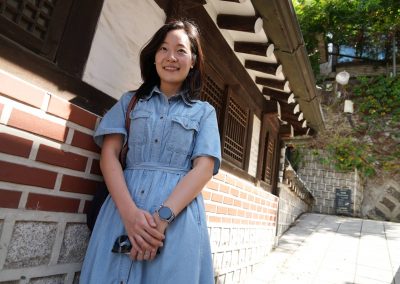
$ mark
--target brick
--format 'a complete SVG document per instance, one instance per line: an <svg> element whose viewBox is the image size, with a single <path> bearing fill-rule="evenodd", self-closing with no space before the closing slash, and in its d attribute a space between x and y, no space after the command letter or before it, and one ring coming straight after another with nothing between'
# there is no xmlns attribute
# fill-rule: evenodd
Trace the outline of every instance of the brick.
<svg viewBox="0 0 400 284"><path fill-rule="evenodd" d="M221 204L223 200L223 196L219 194L213 193L211 199L213 201L220 202Z"/></svg>
<svg viewBox="0 0 400 284"><path fill-rule="evenodd" d="M230 191L230 187L224 184L223 183L220 187L220 191L226 193L228 193L228 195Z"/></svg>
<svg viewBox="0 0 400 284"><path fill-rule="evenodd" d="M29 157L33 141L18 137L10 134L4 133L0 133L0 152L6 153L11 155L24 157L27 158Z"/></svg>
<svg viewBox="0 0 400 284"><path fill-rule="evenodd" d="M95 193L96 189L96 188L99 183L98 181L91 180L73 176L65 175L62 178L61 186L60 188L62 191L78 193L89 194L93 195Z"/></svg>
<svg viewBox="0 0 400 284"><path fill-rule="evenodd" d="M208 222L213 223L220 223L221 221L221 217L215 216L208 216Z"/></svg>
<svg viewBox="0 0 400 284"><path fill-rule="evenodd" d="M78 211L80 200L72 198L67 198L63 197L46 195L33 193L29 193L26 205L26 209L46 211L74 213Z"/></svg>
<svg viewBox="0 0 400 284"><path fill-rule="evenodd" d="M261 199L259 197L255 197L255 202L259 204L261 203Z"/></svg>
<svg viewBox="0 0 400 284"><path fill-rule="evenodd" d="M218 174L213 177L214 179L222 181L225 181L226 175L227 174L223 173L219 172Z"/></svg>
<svg viewBox="0 0 400 284"><path fill-rule="evenodd" d="M242 205L244 209L249 209L250 207L250 203L246 202L243 202Z"/></svg>
<svg viewBox="0 0 400 284"><path fill-rule="evenodd" d="M98 153L100 153L100 148L94 143L93 136L75 130L74 135L72 140L71 145L77 147L91 151Z"/></svg>
<svg viewBox="0 0 400 284"><path fill-rule="evenodd" d="M245 215L246 212L244 210L238 209L237 214L238 216L245 217L246 213Z"/></svg>
<svg viewBox="0 0 400 284"><path fill-rule="evenodd" d="M221 217L221 221L224 223L227 223L228 224L232 223L232 218L226 217Z"/></svg>
<svg viewBox="0 0 400 284"><path fill-rule="evenodd" d="M0 93L4 94L5 96L10 97L14 99L37 108L40 108L46 95L45 91L39 89L29 85L27 83L20 81L5 74L0 74L0 82L1 80L0 89Z"/></svg>
<svg viewBox="0 0 400 284"><path fill-rule="evenodd" d="M91 208L92 204L92 201L86 200L84 206L83 213L86 214L88 213Z"/></svg>
<svg viewBox="0 0 400 284"><path fill-rule="evenodd" d="M240 192L240 196L239 194L240 198L244 199L247 199L247 193L243 192Z"/></svg>
<svg viewBox="0 0 400 284"><path fill-rule="evenodd" d="M13 164L8 162L0 161L0 180L2 181L20 184L42 187L50 189L53 189L56 181L57 173L41 169L34 168L22 165Z"/></svg>
<svg viewBox="0 0 400 284"><path fill-rule="evenodd" d="M71 169L81 171L85 171L86 165L89 158L74 153L68 152L45 145L40 145L38 151L36 159L38 161L53 165Z"/></svg>
<svg viewBox="0 0 400 284"><path fill-rule="evenodd" d="M242 202L240 200L236 200L235 198L234 202L234 206L238 207L242 207Z"/></svg>
<svg viewBox="0 0 400 284"><path fill-rule="evenodd" d="M213 213L217 213L217 206L212 204L205 204L205 208L206 212Z"/></svg>
<svg viewBox="0 0 400 284"><path fill-rule="evenodd" d="M233 199L229 197L227 197L225 196L223 200L223 202L224 204L233 205Z"/></svg>
<svg viewBox="0 0 400 284"><path fill-rule="evenodd" d="M17 191L8 190L0 189L0 208L18 208L18 206L22 193Z"/></svg>
<svg viewBox="0 0 400 284"><path fill-rule="evenodd" d="M100 166L100 161L97 159L93 159L91 168L90 173L98 175L102 175L101 169Z"/></svg>
<svg viewBox="0 0 400 284"><path fill-rule="evenodd" d="M59 98L54 96L51 96L48 107L47 112L51 114L62 118L75 123L82 126L93 130L96 124L97 116L77 106Z"/></svg>
<svg viewBox="0 0 400 284"><path fill-rule="evenodd" d="M231 188L231 189L230 193L235 196L238 197L239 197L239 190L235 189L236 188Z"/></svg>
<svg viewBox="0 0 400 284"><path fill-rule="evenodd" d="M217 213L220 214L228 214L228 208L223 206L217 206Z"/></svg>
<svg viewBox="0 0 400 284"><path fill-rule="evenodd" d="M240 181L237 181L236 183L236 187L238 187L240 189L244 190L246 186L244 182Z"/></svg>
<svg viewBox="0 0 400 284"><path fill-rule="evenodd" d="M205 190L202 191L203 199L206 200L210 200L211 198L211 193L209 191Z"/></svg>
<svg viewBox="0 0 400 284"><path fill-rule="evenodd" d="M249 194L248 196L248 200L252 202L255 200L254 195Z"/></svg>
<svg viewBox="0 0 400 284"><path fill-rule="evenodd" d="M16 109L13 109L9 120L7 125L23 130L42 136L59 141L64 142L68 131L67 127L38 117Z"/></svg>
<svg viewBox="0 0 400 284"><path fill-rule="evenodd" d="M207 188L214 190L218 190L219 188L219 184L216 182L212 180L207 183Z"/></svg>
<svg viewBox="0 0 400 284"><path fill-rule="evenodd" d="M233 216L237 216L237 209L232 208L228 208L228 214Z"/></svg>
<svg viewBox="0 0 400 284"><path fill-rule="evenodd" d="M242 216L248 218L252 218L252 213L248 211L246 212L244 212L246 213Z"/></svg>
<svg viewBox="0 0 400 284"><path fill-rule="evenodd" d="M232 220L234 224L242 224L242 220L237 218L233 218Z"/></svg>
<svg viewBox="0 0 400 284"><path fill-rule="evenodd" d="M236 184L236 179L232 178L231 176L227 176L226 181L228 184L235 186Z"/></svg>

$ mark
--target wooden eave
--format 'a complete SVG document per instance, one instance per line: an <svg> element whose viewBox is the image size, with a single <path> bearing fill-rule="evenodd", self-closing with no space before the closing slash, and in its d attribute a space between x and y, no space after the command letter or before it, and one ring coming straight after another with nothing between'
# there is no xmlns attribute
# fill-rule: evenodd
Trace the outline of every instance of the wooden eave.
<svg viewBox="0 0 400 284"><path fill-rule="evenodd" d="M293 129L292 134L297 135L303 135L313 133L323 128L324 124L315 86L315 82L297 20L290 0L258 0L252 1L248 0L234 1L209 0L204 7L239 60L266 101L274 106L276 101L282 106L278 112L279 117L285 127L285 133L289 133L288 129ZM296 104L299 110L295 113L291 113Z"/></svg>

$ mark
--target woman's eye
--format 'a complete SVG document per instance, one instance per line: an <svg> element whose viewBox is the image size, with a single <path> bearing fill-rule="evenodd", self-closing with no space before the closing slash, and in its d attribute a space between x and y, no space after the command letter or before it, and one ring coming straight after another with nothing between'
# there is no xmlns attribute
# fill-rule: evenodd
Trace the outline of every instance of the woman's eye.
<svg viewBox="0 0 400 284"><path fill-rule="evenodd" d="M180 49L179 48L178 53L186 54L188 52L184 49Z"/></svg>
<svg viewBox="0 0 400 284"><path fill-rule="evenodd" d="M167 48L162 46L158 49L161 51L166 51L167 49Z"/></svg>

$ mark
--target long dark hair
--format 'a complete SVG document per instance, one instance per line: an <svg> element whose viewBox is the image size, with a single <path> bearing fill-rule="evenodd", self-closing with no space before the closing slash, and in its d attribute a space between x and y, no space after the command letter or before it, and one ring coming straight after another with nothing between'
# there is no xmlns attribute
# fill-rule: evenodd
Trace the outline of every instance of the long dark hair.
<svg viewBox="0 0 400 284"><path fill-rule="evenodd" d="M188 74L182 85L182 90L188 90L185 94L189 100L196 99L199 97L202 87L204 72L204 59L203 52L201 47L199 29L193 22L186 20L173 20L163 25L143 48L140 54L140 65L143 82L136 92L137 96L140 98L146 97L155 85L160 86L160 79L155 67L155 54L165 39L167 33L173 30L184 30L189 38L191 46L191 50L194 61L193 67Z"/></svg>

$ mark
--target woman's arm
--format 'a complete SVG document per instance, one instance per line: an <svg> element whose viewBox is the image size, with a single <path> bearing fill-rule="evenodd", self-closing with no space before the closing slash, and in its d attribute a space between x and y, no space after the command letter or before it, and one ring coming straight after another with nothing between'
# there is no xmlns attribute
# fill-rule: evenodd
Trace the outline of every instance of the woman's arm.
<svg viewBox="0 0 400 284"><path fill-rule="evenodd" d="M164 235L155 228L156 224L153 218L149 212L140 209L136 206L129 193L124 177L122 167L119 161L119 154L121 150L123 141L123 136L119 134L110 134L105 136L101 152L100 165L103 175L109 191L118 209L130 240L133 246L131 253L131 258L138 259L138 252L142 253L147 250L156 252L157 248L161 246Z"/></svg>
<svg viewBox="0 0 400 284"><path fill-rule="evenodd" d="M189 171L187 175L183 177L169 197L164 201L164 205L168 207L173 211L176 216L198 195L210 179L212 178L214 165L214 158L204 156L196 158L193 162L193 168Z"/></svg>
<svg viewBox="0 0 400 284"><path fill-rule="evenodd" d="M205 156L196 158L193 162L193 168L189 171L187 175L182 178L173 191L169 197L165 200L163 204L171 209L176 216L198 195L210 179L212 178L214 165L214 158ZM164 233L168 225L166 221L161 220L157 214L158 213L154 213L153 216L157 224L157 229L162 233ZM154 258L156 254L151 254L150 259Z"/></svg>

